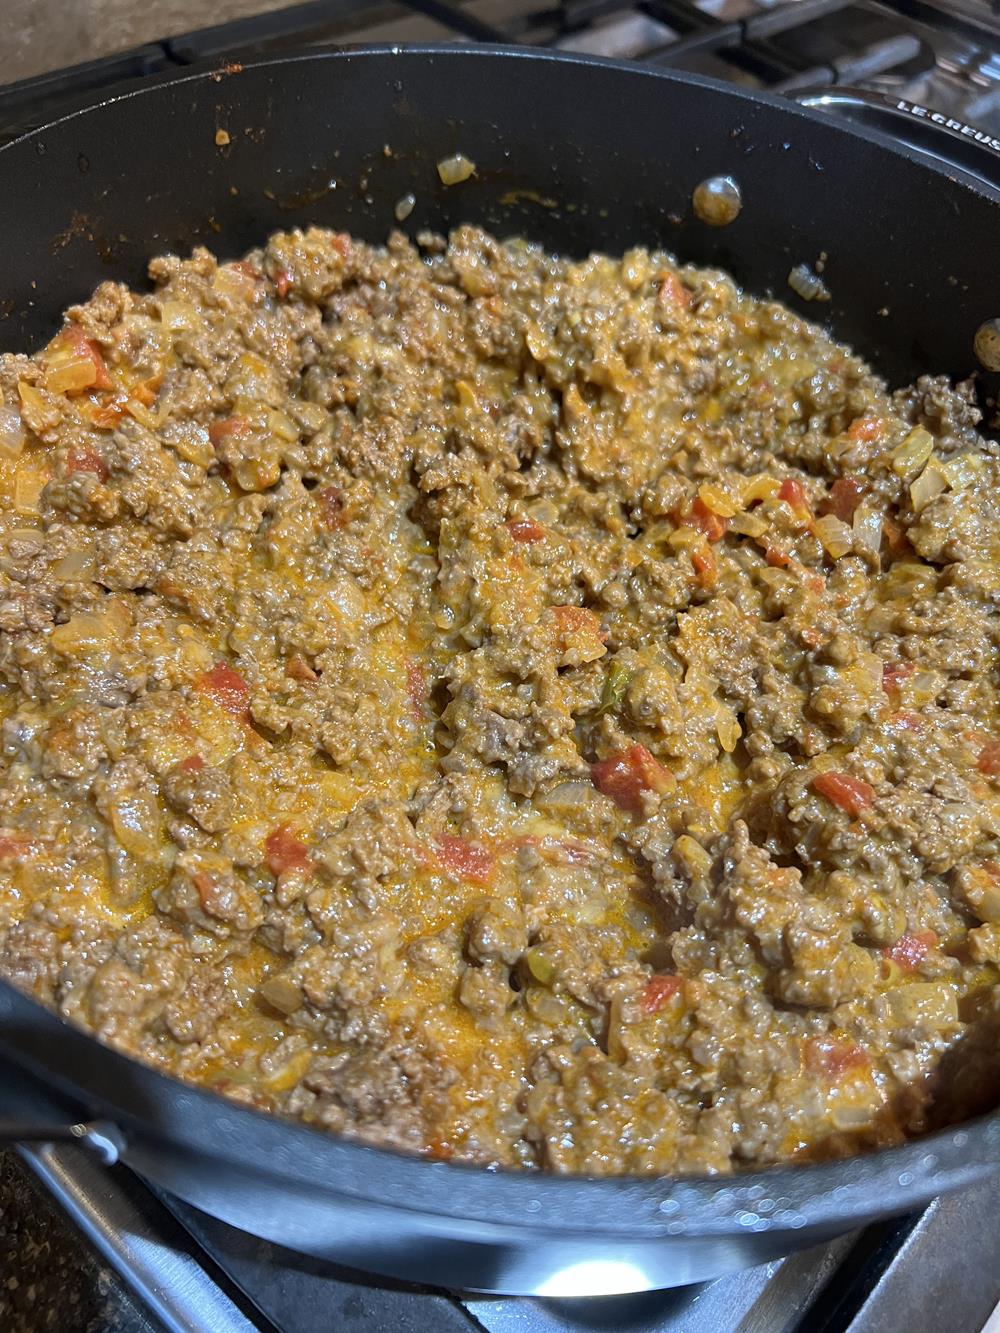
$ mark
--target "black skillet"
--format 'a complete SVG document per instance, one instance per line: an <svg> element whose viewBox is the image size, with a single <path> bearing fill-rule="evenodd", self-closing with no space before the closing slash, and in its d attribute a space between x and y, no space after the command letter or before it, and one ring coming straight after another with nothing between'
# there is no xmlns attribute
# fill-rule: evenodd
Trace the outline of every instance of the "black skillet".
<svg viewBox="0 0 1000 1333"><path fill-rule="evenodd" d="M80 112L0 149L1 345L12 350L37 345L56 328L59 312L108 276L141 285L149 256L203 242L229 258L260 242L270 230L315 222L383 240L401 197L415 195L408 232L472 221L576 254L637 244L668 246L685 260L722 265L754 292L770 292L832 328L897 384L928 370L959 377L983 371L974 354L977 329L1000 316L1000 192L994 142L953 125L928 139L931 121L903 104L877 113L899 120L906 144L867 124L844 126L819 113L708 81L604 62L476 47L314 55L174 79ZM159 1075L107 1049L0 984L0 1050L63 1099L69 1122L99 1118L106 1123L88 1141L214 1215L253 1233L358 1267L448 1286L551 1294L625 1291L683 1283L772 1258L971 1182L1000 1167L1000 1117L993 1113L911 1144L860 1159L711 1179L573 1179L481 1170L403 1157L271 1119ZM743 211L726 227L707 226L691 209L694 187L720 175L734 178ZM829 303L807 305L786 285L790 269L824 256ZM475 177L448 189L441 184L434 164L457 151L476 161ZM5 1098L0 1065L0 1114L14 1115L13 1094ZM50 1131L22 1123L7 1130L26 1135ZM980 373L980 396L989 399L993 381ZM853 116L871 112L856 100L846 108Z"/></svg>

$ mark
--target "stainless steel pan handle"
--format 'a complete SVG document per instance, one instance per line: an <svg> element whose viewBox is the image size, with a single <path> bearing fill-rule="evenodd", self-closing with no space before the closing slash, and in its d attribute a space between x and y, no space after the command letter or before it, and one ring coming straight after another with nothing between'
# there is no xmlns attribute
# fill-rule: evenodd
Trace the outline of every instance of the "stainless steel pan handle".
<svg viewBox="0 0 1000 1333"><path fill-rule="evenodd" d="M952 117L897 96L870 90L850 88L828 88L793 94L794 99L804 106L829 112L863 126L883 131L915 152L975 178L995 193L1000 193L1000 137Z"/></svg>

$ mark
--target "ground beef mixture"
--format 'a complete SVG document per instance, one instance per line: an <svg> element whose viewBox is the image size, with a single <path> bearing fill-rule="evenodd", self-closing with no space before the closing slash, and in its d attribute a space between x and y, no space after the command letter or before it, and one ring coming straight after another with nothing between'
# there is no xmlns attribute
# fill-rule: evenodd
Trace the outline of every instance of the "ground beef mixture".
<svg viewBox="0 0 1000 1333"><path fill-rule="evenodd" d="M727 278L643 250L574 262L468 227L375 247L320 229L278 235L236 264L202 251L153 261L151 295L106 282L39 355L0 358L0 974L137 1059L255 1106L374 1143L444 1158L572 1172L701 1172L859 1152L980 1110L996 1095L1000 1022L1000 724L998 718L1000 463L967 389L929 378L893 395L862 361L779 303L748 298Z"/></svg>

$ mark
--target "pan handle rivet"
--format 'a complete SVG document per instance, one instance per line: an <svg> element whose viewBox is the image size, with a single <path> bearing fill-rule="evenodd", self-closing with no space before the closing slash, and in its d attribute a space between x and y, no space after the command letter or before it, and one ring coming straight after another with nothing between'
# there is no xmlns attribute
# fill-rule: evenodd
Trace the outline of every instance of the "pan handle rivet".
<svg viewBox="0 0 1000 1333"><path fill-rule="evenodd" d="M692 201L695 214L702 221L711 226L726 226L733 222L740 213L742 206L741 189L731 176L715 176L705 179L693 191Z"/></svg>
<svg viewBox="0 0 1000 1333"><path fill-rule="evenodd" d="M982 323L976 332L974 340L974 350L977 358L986 370L995 372L1000 371L1000 319L993 318Z"/></svg>

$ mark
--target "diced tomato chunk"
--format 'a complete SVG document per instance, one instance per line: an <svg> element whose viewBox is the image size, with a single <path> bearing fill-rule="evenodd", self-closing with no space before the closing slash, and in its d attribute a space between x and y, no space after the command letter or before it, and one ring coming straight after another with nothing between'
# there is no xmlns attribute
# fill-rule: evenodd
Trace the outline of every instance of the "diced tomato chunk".
<svg viewBox="0 0 1000 1333"><path fill-rule="evenodd" d="M874 799L874 790L868 782L845 773L833 771L826 771L815 776L812 780L814 790L853 817L857 816L870 807Z"/></svg>
<svg viewBox="0 0 1000 1333"><path fill-rule="evenodd" d="M663 1008L682 989L683 983L682 979L675 975L665 975L657 974L650 978L639 997L639 1005L643 1013L650 1015Z"/></svg>
<svg viewBox="0 0 1000 1333"><path fill-rule="evenodd" d="M558 605L550 608L555 628L555 645L558 651L563 654L584 652L590 656L602 654L603 649L599 646L607 642L607 636L602 629L600 618L597 614L587 609L573 605Z"/></svg>
<svg viewBox="0 0 1000 1333"><path fill-rule="evenodd" d="M178 764L180 771L193 774L202 770L205 767L203 758L198 753L193 753Z"/></svg>
<svg viewBox="0 0 1000 1333"><path fill-rule="evenodd" d="M786 503L799 514L811 516L812 510L807 494L801 483L793 479L785 479L781 484L777 493L778 499Z"/></svg>
<svg viewBox="0 0 1000 1333"><path fill-rule="evenodd" d="M930 930L911 934L904 934L892 945L881 950L883 956L894 962L905 972L910 972L916 969L927 955L939 942L936 932Z"/></svg>
<svg viewBox="0 0 1000 1333"><path fill-rule="evenodd" d="M96 474L102 483L107 481L109 474L107 465L102 457L93 448L74 448L69 451L66 462L68 472L73 473L87 472Z"/></svg>
<svg viewBox="0 0 1000 1333"><path fill-rule="evenodd" d="M428 692L426 673L421 665L415 662L409 662L406 668L406 677L407 681L406 690L410 705L411 714L416 721L423 721L426 717L427 696Z"/></svg>
<svg viewBox="0 0 1000 1333"><path fill-rule="evenodd" d="M544 539L545 535L545 529L532 519L509 520L506 525L509 534L513 541L523 544L535 543Z"/></svg>
<svg viewBox="0 0 1000 1333"><path fill-rule="evenodd" d="M578 632L592 633L604 638L601 628L600 617L595 613L585 608L572 605L555 605L551 610L561 632L566 634Z"/></svg>
<svg viewBox="0 0 1000 1333"><path fill-rule="evenodd" d="M15 859L23 856L36 850L37 844L27 835L13 833L15 834L0 834L0 861Z"/></svg>
<svg viewBox="0 0 1000 1333"><path fill-rule="evenodd" d="M282 267L277 272L275 276L275 288L278 296L281 300L286 296L292 285L292 276L288 270Z"/></svg>
<svg viewBox="0 0 1000 1333"><path fill-rule="evenodd" d="M977 766L980 772L988 776L1000 776L1000 742L990 742L983 747L979 753Z"/></svg>
<svg viewBox="0 0 1000 1333"><path fill-rule="evenodd" d="M329 238L329 242L340 254L345 260L351 252L352 244L350 234L346 232L335 233Z"/></svg>
<svg viewBox="0 0 1000 1333"><path fill-rule="evenodd" d="M884 514L882 520L882 533L889 551L895 558L900 558L913 552L913 548L910 542L905 528L890 515Z"/></svg>
<svg viewBox="0 0 1000 1333"><path fill-rule="evenodd" d="M438 860L450 873L463 880L478 884L487 884L492 876L494 865L493 855L487 848L456 835L442 834L436 838L436 850Z"/></svg>
<svg viewBox="0 0 1000 1333"><path fill-rule="evenodd" d="M203 909L207 911L210 905L215 887L215 884L211 876L204 872L196 872L192 877L192 883L197 893Z"/></svg>
<svg viewBox="0 0 1000 1333"><path fill-rule="evenodd" d="M676 274L670 273L663 278L659 287L658 298L662 304L678 306L684 309L689 309L693 298L690 290L685 287Z"/></svg>
<svg viewBox="0 0 1000 1333"><path fill-rule="evenodd" d="M777 548L771 547L767 547L765 554L765 559L767 564L772 567L781 568L788 566L790 558L786 553Z"/></svg>
<svg viewBox="0 0 1000 1333"><path fill-rule="evenodd" d="M227 712L237 717L244 717L249 709L251 690L245 679L235 670L226 663L219 663L201 677L198 683L198 688L213 697L218 704Z"/></svg>
<svg viewBox="0 0 1000 1333"><path fill-rule="evenodd" d="M57 338L63 340L73 353L81 357L85 357L93 364L95 377L90 387L97 390L106 390L112 388L112 383L102 354L97 344L87 337L78 325L70 324L63 329Z"/></svg>
<svg viewBox="0 0 1000 1333"><path fill-rule="evenodd" d="M215 447L229 437L244 438L250 433L250 424L243 416L233 415L210 424L208 433L210 441Z"/></svg>
<svg viewBox="0 0 1000 1333"><path fill-rule="evenodd" d="M687 525L702 531L710 542L719 541L724 535L728 526L728 519L712 511L698 495L693 502L687 515L683 521Z"/></svg>
<svg viewBox="0 0 1000 1333"><path fill-rule="evenodd" d="M645 746L634 744L591 765L591 775L594 786L623 809L635 814L642 814L644 793L651 791L662 795L676 787L676 780L673 774L659 763Z"/></svg>
<svg viewBox="0 0 1000 1333"><path fill-rule="evenodd" d="M891 725L898 730L917 732L923 729L924 721L918 713L911 711L898 711L891 720Z"/></svg>
<svg viewBox="0 0 1000 1333"><path fill-rule="evenodd" d="M228 267L238 272L244 276L255 281L259 279L261 275L259 271L251 261L243 260L231 261Z"/></svg>
<svg viewBox="0 0 1000 1333"><path fill-rule="evenodd" d="M835 1083L848 1072L868 1069L871 1063L870 1058L865 1050L849 1039L830 1037L808 1038L803 1044L803 1054L805 1066L810 1072L821 1075Z"/></svg>
<svg viewBox="0 0 1000 1333"><path fill-rule="evenodd" d="M699 584L706 587L711 586L716 582L718 567L716 559L711 547L707 545L692 551L691 556L692 564L696 574Z"/></svg>
<svg viewBox="0 0 1000 1333"><path fill-rule="evenodd" d="M872 443L880 439L884 430L884 424L879 418L861 417L852 422L848 430L849 437L853 440L861 442Z"/></svg>
<svg viewBox="0 0 1000 1333"><path fill-rule="evenodd" d="M883 666L882 677L882 689L887 693L898 690L901 684L915 672L914 664L905 663L887 663Z"/></svg>
<svg viewBox="0 0 1000 1333"><path fill-rule="evenodd" d="M343 494L337 487L331 486L322 487L316 494L320 507L320 515L322 523L328 530L335 531L344 528L350 520L346 510L346 504Z"/></svg>
<svg viewBox="0 0 1000 1333"><path fill-rule="evenodd" d="M276 876L295 871L304 871L312 865L306 846L294 832L291 825L284 824L268 835L265 841L265 858L269 868Z"/></svg>
<svg viewBox="0 0 1000 1333"><path fill-rule="evenodd" d="M854 478L844 477L836 479L831 488L829 497L820 504L820 512L824 514L832 514L842 521L850 523L864 491L864 486Z"/></svg>

